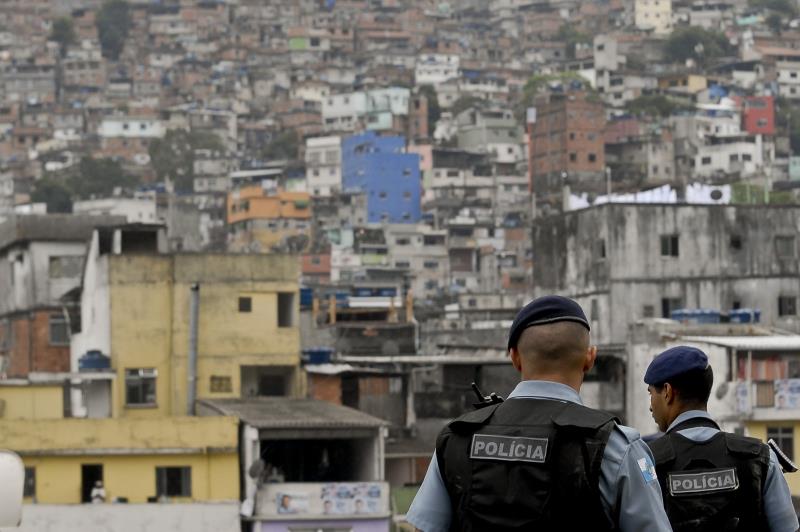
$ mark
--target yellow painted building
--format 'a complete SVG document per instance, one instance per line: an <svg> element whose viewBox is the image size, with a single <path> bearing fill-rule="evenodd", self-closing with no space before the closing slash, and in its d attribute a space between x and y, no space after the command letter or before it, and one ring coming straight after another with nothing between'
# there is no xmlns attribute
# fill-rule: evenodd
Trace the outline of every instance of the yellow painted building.
<svg viewBox="0 0 800 532"><path fill-rule="evenodd" d="M114 255L109 258L110 332L111 366L115 369L117 381L127 385L118 386L114 395L115 410L123 417L156 417L187 414L188 359L191 285L199 284L199 304L197 398L233 398L261 395L304 396L303 374L299 370L300 358L297 262L295 257L280 255L184 254L178 255ZM130 384L132 372L141 373L140 380L155 381L155 394L151 397L138 397L131 401Z"/></svg>
<svg viewBox="0 0 800 532"><path fill-rule="evenodd" d="M27 501L42 504L68 504L89 502L95 481L102 480L106 503L120 497L130 503L143 503L166 499L171 502L238 502L240 498L239 419L230 416L192 417L189 402L190 307L194 285L198 287L198 314L196 399L239 398L262 395L301 397L305 395L305 380L300 368L298 258L281 255L165 254L163 227L139 225L95 231L87 256L82 284L80 330L72 335L73 374L52 374L43 381L0 381L0 447L17 451L25 461ZM103 353L110 367L77 372L78 358L91 349Z"/></svg>
<svg viewBox="0 0 800 532"><path fill-rule="evenodd" d="M747 435L761 440L765 442L769 439L767 434L768 428L773 429L783 429L785 435L791 435L791 440L793 444L791 449L787 449L784 443L782 449L793 456L796 463L800 454L800 442L797 441L800 436L800 420L785 420L783 421L748 421L745 423ZM800 496L800 474L785 474L792 496Z"/></svg>
<svg viewBox="0 0 800 532"><path fill-rule="evenodd" d="M26 489L27 500L43 504L74 504L86 502L86 489L94 483L85 481L87 472L100 473L106 492L107 503L120 496L131 503L144 503L156 497L159 490L157 478L171 483L169 500L173 502L206 501L236 501L239 497L238 454L237 443L238 419L234 417L175 417L149 420L132 418L33 420L0 420L0 448L14 449L22 457L26 467L26 478L32 482Z"/></svg>
<svg viewBox="0 0 800 532"><path fill-rule="evenodd" d="M258 185L244 187L228 194L227 203L227 221L229 229L229 247L230 251L269 252L276 248L297 253L307 250L310 242L312 213L309 193L278 190L270 192Z"/></svg>

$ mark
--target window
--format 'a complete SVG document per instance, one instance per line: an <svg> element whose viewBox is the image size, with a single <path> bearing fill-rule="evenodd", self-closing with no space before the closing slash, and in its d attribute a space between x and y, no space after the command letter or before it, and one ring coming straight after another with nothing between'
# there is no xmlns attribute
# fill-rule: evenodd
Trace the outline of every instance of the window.
<svg viewBox="0 0 800 532"><path fill-rule="evenodd" d="M156 495L159 497L163 496L172 497L191 497L191 467L156 467Z"/></svg>
<svg viewBox="0 0 800 532"><path fill-rule="evenodd" d="M468 306L472 308L476 307L477 305L477 299L475 298L470 298L468 301Z"/></svg>
<svg viewBox="0 0 800 532"><path fill-rule="evenodd" d="M795 257L795 240L794 236L775 236L775 251L777 259L790 259Z"/></svg>
<svg viewBox="0 0 800 532"><path fill-rule="evenodd" d="M592 153L589 153L588 156L588 161L591 162L596 162L597 159L596 154Z"/></svg>
<svg viewBox="0 0 800 532"><path fill-rule="evenodd" d="M599 307L598 300L596 299L592 299L591 302L590 319L591 321L595 321L599 319Z"/></svg>
<svg viewBox="0 0 800 532"><path fill-rule="evenodd" d="M35 488L36 486L36 471L34 467L25 467L24 472L24 486L23 497L36 497L36 492Z"/></svg>
<svg viewBox="0 0 800 532"><path fill-rule="evenodd" d="M765 118L759 118L756 123L757 127L758 127L762 128L767 126L768 124L768 120Z"/></svg>
<svg viewBox="0 0 800 532"><path fill-rule="evenodd" d="M793 316L797 315L797 300L795 296L779 296L778 301L778 312L779 316Z"/></svg>
<svg viewBox="0 0 800 532"><path fill-rule="evenodd" d="M571 153L570 152L569 157L570 162L576 162L577 160L577 154L575 153Z"/></svg>
<svg viewBox="0 0 800 532"><path fill-rule="evenodd" d="M730 245L731 249L736 250L741 250L742 248L742 240L740 235L731 235L730 240Z"/></svg>
<svg viewBox="0 0 800 532"><path fill-rule="evenodd" d="M436 269L440 266L439 265L438 261L424 261L423 266L427 269Z"/></svg>
<svg viewBox="0 0 800 532"><path fill-rule="evenodd" d="M671 318L672 311L677 310L683 307L682 298L662 298L662 318Z"/></svg>
<svg viewBox="0 0 800 532"><path fill-rule="evenodd" d="M711 157L709 156L705 156L707 157L702 157L701 162L702 165L710 165L711 163Z"/></svg>
<svg viewBox="0 0 800 532"><path fill-rule="evenodd" d="M49 335L50 345L58 346L69 345L70 341L69 332L66 317L61 313L52 313L49 317Z"/></svg>
<svg viewBox="0 0 800 532"><path fill-rule="evenodd" d="M605 239L600 238L596 243L596 254L598 259L605 259L606 257L606 252Z"/></svg>
<svg viewBox="0 0 800 532"><path fill-rule="evenodd" d="M248 313L252 312L252 297L238 297L238 309L240 313Z"/></svg>
<svg viewBox="0 0 800 532"><path fill-rule="evenodd" d="M49 259L49 276L51 279L74 278L78 278L82 275L83 257L81 256L51 256Z"/></svg>
<svg viewBox="0 0 800 532"><path fill-rule="evenodd" d="M395 261L395 267L398 268L402 269L406 269L410 268L410 262L408 261L403 261L397 260L399 261Z"/></svg>
<svg viewBox="0 0 800 532"><path fill-rule="evenodd" d="M409 191L404 191L403 194L403 198L407 200L410 200L412 196L412 193Z"/></svg>
<svg viewBox="0 0 800 532"><path fill-rule="evenodd" d="M781 427L767 426L766 431L767 440L772 439L790 460L794 460L794 446L793 427Z"/></svg>
<svg viewBox="0 0 800 532"><path fill-rule="evenodd" d="M742 154L741 159L746 162L752 161L752 155L750 154Z"/></svg>
<svg viewBox="0 0 800 532"><path fill-rule="evenodd" d="M294 293L278 293L278 327L283 328L293 327L294 307Z"/></svg>
<svg viewBox="0 0 800 532"><path fill-rule="evenodd" d="M661 235L661 257L679 257L679 244L678 235Z"/></svg>
<svg viewBox="0 0 800 532"><path fill-rule="evenodd" d="M643 317L646 318L651 318L655 317L655 310L653 305L644 305L643 308Z"/></svg>
<svg viewBox="0 0 800 532"><path fill-rule="evenodd" d="M406 245L410 245L410 239L408 238L397 238L395 241L396 245L401 245L405 246Z"/></svg>
<svg viewBox="0 0 800 532"><path fill-rule="evenodd" d="M232 384L230 376L218 376L212 375L210 378L210 391L213 393L227 393L232 392Z"/></svg>
<svg viewBox="0 0 800 532"><path fill-rule="evenodd" d="M127 369L125 373L126 401L126 405L131 406L156 406L156 386L157 370L150 368L142 368L140 369Z"/></svg>
<svg viewBox="0 0 800 532"><path fill-rule="evenodd" d="M730 163L734 163L739 161L739 155L737 154L730 154L729 157L729 161Z"/></svg>
<svg viewBox="0 0 800 532"><path fill-rule="evenodd" d="M378 193L380 199L386 199L387 197L387 193L384 191L380 191L379 194Z"/></svg>

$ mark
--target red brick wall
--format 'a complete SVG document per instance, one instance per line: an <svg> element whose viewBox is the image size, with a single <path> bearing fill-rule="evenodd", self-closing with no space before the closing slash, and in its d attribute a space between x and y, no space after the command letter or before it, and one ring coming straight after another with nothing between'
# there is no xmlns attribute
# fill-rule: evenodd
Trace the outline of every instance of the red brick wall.
<svg viewBox="0 0 800 532"><path fill-rule="evenodd" d="M29 372L68 372L70 368L70 350L69 345L59 346L50 345L49 330L49 318L51 311L44 310L33 312L29 315L14 317L9 320L10 326L13 330L13 336L10 349L5 353L8 357L8 364L7 373L8 377L26 377Z"/></svg>
<svg viewBox="0 0 800 532"><path fill-rule="evenodd" d="M330 375L308 374L308 393L311 398L341 405L341 378L336 375Z"/></svg>

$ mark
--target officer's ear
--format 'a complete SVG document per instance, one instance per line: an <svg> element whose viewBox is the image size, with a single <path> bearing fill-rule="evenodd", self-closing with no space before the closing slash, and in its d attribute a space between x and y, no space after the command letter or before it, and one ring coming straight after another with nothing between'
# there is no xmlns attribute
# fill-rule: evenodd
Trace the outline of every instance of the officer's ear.
<svg viewBox="0 0 800 532"><path fill-rule="evenodd" d="M666 404L669 405L673 403L676 399L676 395L675 390L670 383L666 382L663 386L664 399Z"/></svg>
<svg viewBox="0 0 800 532"><path fill-rule="evenodd" d="M522 371L521 356L518 349L515 347L510 348L510 356L512 364L517 371L521 373Z"/></svg>
<svg viewBox="0 0 800 532"><path fill-rule="evenodd" d="M584 360L583 371L585 373L591 370L595 363L597 355L597 348L595 345L591 345L588 349Z"/></svg>

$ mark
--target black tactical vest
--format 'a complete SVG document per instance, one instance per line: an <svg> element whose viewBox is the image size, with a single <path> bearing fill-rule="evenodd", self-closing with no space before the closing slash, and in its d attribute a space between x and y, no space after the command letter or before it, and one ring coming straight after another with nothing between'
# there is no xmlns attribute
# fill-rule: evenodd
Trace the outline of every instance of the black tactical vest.
<svg viewBox="0 0 800 532"><path fill-rule="evenodd" d="M705 442L695 442L676 432L691 427L705 426L719 428L712 420L701 418L695 418L679 424L662 437L649 443L654 455L657 473L667 514L675 532L703 531L716 532L742 531L753 532L769 530L764 512L763 489L769 463L769 451L767 446L757 439L721 432Z"/></svg>
<svg viewBox="0 0 800 532"><path fill-rule="evenodd" d="M439 468L450 498L452 515L450 530L459 532L554 531L590 530L596 532L616 530L604 512L599 491L600 467L607 441L616 421L611 415L573 403L556 400L517 398L471 412L451 422L438 437L436 449Z"/></svg>

